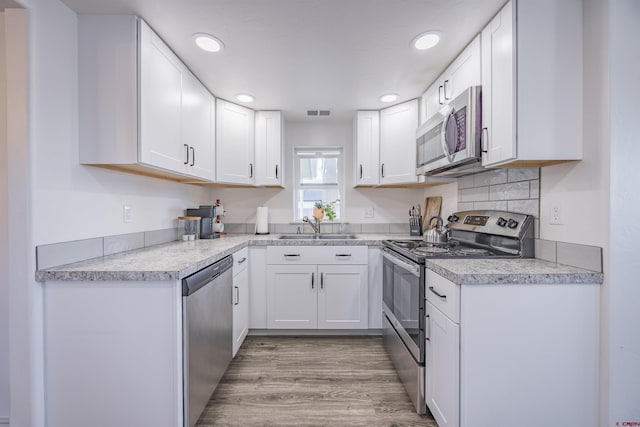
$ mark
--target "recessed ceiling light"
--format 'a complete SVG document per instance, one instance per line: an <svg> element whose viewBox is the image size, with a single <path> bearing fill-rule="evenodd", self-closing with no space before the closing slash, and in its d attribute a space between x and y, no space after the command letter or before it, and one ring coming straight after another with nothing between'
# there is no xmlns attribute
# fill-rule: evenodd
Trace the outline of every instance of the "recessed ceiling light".
<svg viewBox="0 0 640 427"><path fill-rule="evenodd" d="M382 95L379 99L381 102L388 103L396 101L398 99L398 95L394 93L390 93L388 94Z"/></svg>
<svg viewBox="0 0 640 427"><path fill-rule="evenodd" d="M197 33L193 35L196 45L203 50L209 52L218 52L223 49L224 45L220 40L213 36L209 34L203 33Z"/></svg>
<svg viewBox="0 0 640 427"><path fill-rule="evenodd" d="M426 50L432 48L437 45L440 39L440 35L434 31L428 31L417 36L413 39L412 44L415 49L420 50Z"/></svg>
<svg viewBox="0 0 640 427"><path fill-rule="evenodd" d="M254 101L255 100L254 96L253 96L249 94L237 94L236 97L237 100L244 103L250 103Z"/></svg>

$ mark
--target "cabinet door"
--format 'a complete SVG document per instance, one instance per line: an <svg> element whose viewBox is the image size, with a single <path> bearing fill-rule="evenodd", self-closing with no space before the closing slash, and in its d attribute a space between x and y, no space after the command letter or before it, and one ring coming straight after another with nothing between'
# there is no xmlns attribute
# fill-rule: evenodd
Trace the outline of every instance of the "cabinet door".
<svg viewBox="0 0 640 427"><path fill-rule="evenodd" d="M416 99L380 111L380 184L417 183L416 168L416 134L418 119L418 100Z"/></svg>
<svg viewBox="0 0 640 427"><path fill-rule="evenodd" d="M490 166L516 157L515 98L514 24L512 3L509 2L481 33L482 56L482 81L483 155L482 162L483 166Z"/></svg>
<svg viewBox="0 0 640 427"><path fill-rule="evenodd" d="M182 99L182 138L183 148L188 151L188 161L185 171L190 175L211 180L215 180L214 167L214 141L215 119L215 99L208 91L195 77L185 70L183 74Z"/></svg>
<svg viewBox="0 0 640 427"><path fill-rule="evenodd" d="M317 291L318 281L316 265L267 265L267 326L271 329L317 329Z"/></svg>
<svg viewBox="0 0 640 427"><path fill-rule="evenodd" d="M379 184L380 144L380 113L377 111L358 111L356 118L356 171L355 185L361 185L366 186Z"/></svg>
<svg viewBox="0 0 640 427"><path fill-rule="evenodd" d="M368 269L366 265L319 265L318 269L319 277L318 300L318 329L368 329Z"/></svg>
<svg viewBox="0 0 640 427"><path fill-rule="evenodd" d="M139 152L140 162L177 172L184 173L187 162L187 154L181 143L181 110L182 74L180 61L153 31L144 22L140 22L141 27L140 34L141 39L140 54L140 148Z"/></svg>
<svg viewBox="0 0 640 427"><path fill-rule="evenodd" d="M254 181L255 168L254 161L254 111L250 109L223 100L217 99L216 104L217 123L216 142L216 181L220 182L251 185Z"/></svg>
<svg viewBox="0 0 640 427"><path fill-rule="evenodd" d="M429 302L426 302L426 323L427 333L425 361L425 400L439 427L452 426L459 427L460 395L460 389L459 385L460 373L460 326L449 319Z"/></svg>
<svg viewBox="0 0 640 427"><path fill-rule="evenodd" d="M281 112L277 111L259 111L255 113L255 184L265 186L282 186L282 144L283 138L282 119Z"/></svg>
<svg viewBox="0 0 640 427"><path fill-rule="evenodd" d="M463 51L454 61L448 69L446 78L443 83L445 101L448 102L454 99L470 86L476 86L481 85L481 55L480 38L478 35Z"/></svg>
<svg viewBox="0 0 640 427"><path fill-rule="evenodd" d="M438 79L431 85L423 95L424 121L423 123L427 121L431 118L435 116L445 104L444 95L444 86L442 80Z"/></svg>
<svg viewBox="0 0 640 427"><path fill-rule="evenodd" d="M233 349L233 358L242 344L248 333L249 315L248 279L249 270L245 268L238 273L233 278Z"/></svg>

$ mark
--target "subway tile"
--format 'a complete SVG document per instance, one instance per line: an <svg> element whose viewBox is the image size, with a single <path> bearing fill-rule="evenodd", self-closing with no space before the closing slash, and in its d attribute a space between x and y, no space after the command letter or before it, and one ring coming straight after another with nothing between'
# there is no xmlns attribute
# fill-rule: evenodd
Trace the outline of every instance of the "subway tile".
<svg viewBox="0 0 640 427"><path fill-rule="evenodd" d="M392 233L405 233L405 234L409 232L409 224L407 223L390 223L389 226L389 232Z"/></svg>
<svg viewBox="0 0 640 427"><path fill-rule="evenodd" d="M362 233L362 224L360 223L341 223L343 224L338 224L338 232L341 233Z"/></svg>
<svg viewBox="0 0 640 427"><path fill-rule="evenodd" d="M530 180L539 179L539 168L512 168L508 170L508 182L514 182Z"/></svg>
<svg viewBox="0 0 640 427"><path fill-rule="evenodd" d="M180 235L178 228L172 228L168 229L165 229L149 231L145 232L145 246L151 246L171 242L179 239Z"/></svg>
<svg viewBox="0 0 640 427"><path fill-rule="evenodd" d="M458 202L457 206L457 210L460 211L473 210L474 208L474 202Z"/></svg>
<svg viewBox="0 0 640 427"><path fill-rule="evenodd" d="M473 175L474 179L474 187L485 186L506 183L507 181L507 169L497 169L483 172Z"/></svg>
<svg viewBox="0 0 640 427"><path fill-rule="evenodd" d="M297 233L298 226L302 232L313 232L310 226L306 225L302 225L290 224L275 224L275 234L288 234Z"/></svg>
<svg viewBox="0 0 640 427"><path fill-rule="evenodd" d="M142 248L145 246L145 235L143 231L138 233L134 233L111 236L107 236L103 238L103 252L105 256L113 254L127 251Z"/></svg>
<svg viewBox="0 0 640 427"><path fill-rule="evenodd" d="M458 187L456 188L461 189L471 188L475 186L474 183L474 175L467 175L465 176L459 177L457 180Z"/></svg>
<svg viewBox="0 0 640 427"><path fill-rule="evenodd" d="M247 232L248 227L246 223L225 223L224 225L225 229L224 231L230 234L246 234ZM251 225L251 231L254 232L255 230L255 225Z"/></svg>
<svg viewBox="0 0 640 427"><path fill-rule="evenodd" d="M535 239L535 258L541 259L555 263L557 259L556 241L545 240L539 239Z"/></svg>
<svg viewBox="0 0 640 427"><path fill-rule="evenodd" d="M361 229L362 227L362 233L389 233L389 224L379 223L363 223Z"/></svg>
<svg viewBox="0 0 640 427"><path fill-rule="evenodd" d="M275 224L269 224L268 229L270 234L274 234L276 233L276 229Z"/></svg>
<svg viewBox="0 0 640 427"><path fill-rule="evenodd" d="M459 202L464 202L489 201L489 187L479 187L477 188L463 189L458 191L458 196Z"/></svg>
<svg viewBox="0 0 640 427"><path fill-rule="evenodd" d="M507 210L513 212L522 213L532 215L537 218L539 218L539 200L536 199L532 200L509 200L507 204Z"/></svg>
<svg viewBox="0 0 640 427"><path fill-rule="evenodd" d="M539 199L540 197L540 181L538 180L531 180L530 183L530 199Z"/></svg>
<svg viewBox="0 0 640 427"><path fill-rule="evenodd" d="M507 201L490 201L486 202L474 202L474 209L479 210L501 210L506 211L507 209Z"/></svg>
<svg viewBox="0 0 640 427"><path fill-rule="evenodd" d="M36 246L36 257L37 269L45 269L53 267L72 263L103 256L103 238L88 239Z"/></svg>
<svg viewBox="0 0 640 427"><path fill-rule="evenodd" d="M557 263L583 268L588 270L602 272L602 248L598 247L561 242L557 242Z"/></svg>
<svg viewBox="0 0 640 427"><path fill-rule="evenodd" d="M530 192L529 189L529 181L523 181L523 182L495 185L489 187L489 200L506 200L525 199L529 199Z"/></svg>

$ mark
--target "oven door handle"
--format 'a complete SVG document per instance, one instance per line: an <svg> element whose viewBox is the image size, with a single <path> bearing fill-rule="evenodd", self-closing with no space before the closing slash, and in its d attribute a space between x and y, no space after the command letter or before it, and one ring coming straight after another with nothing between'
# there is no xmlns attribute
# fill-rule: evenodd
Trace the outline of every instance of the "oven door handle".
<svg viewBox="0 0 640 427"><path fill-rule="evenodd" d="M420 278L420 266L416 264L411 263L400 258L392 254L389 249L383 248L383 257L404 270L409 271L413 275Z"/></svg>

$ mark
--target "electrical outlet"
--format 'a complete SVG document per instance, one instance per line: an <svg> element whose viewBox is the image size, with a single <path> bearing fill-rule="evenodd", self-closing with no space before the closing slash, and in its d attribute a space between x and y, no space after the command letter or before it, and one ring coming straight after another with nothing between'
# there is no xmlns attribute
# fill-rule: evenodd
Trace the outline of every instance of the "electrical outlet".
<svg viewBox="0 0 640 427"><path fill-rule="evenodd" d="M374 216L374 208L372 207L368 207L363 209L363 214L362 212L363 218L373 218Z"/></svg>
<svg viewBox="0 0 640 427"><path fill-rule="evenodd" d="M126 223L132 223L133 221L133 209L131 206L127 205L123 205L123 222Z"/></svg>
<svg viewBox="0 0 640 427"><path fill-rule="evenodd" d="M555 204L551 206L550 224L555 225L560 225L564 224L563 216L563 212L562 208L560 204Z"/></svg>

